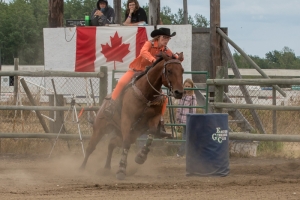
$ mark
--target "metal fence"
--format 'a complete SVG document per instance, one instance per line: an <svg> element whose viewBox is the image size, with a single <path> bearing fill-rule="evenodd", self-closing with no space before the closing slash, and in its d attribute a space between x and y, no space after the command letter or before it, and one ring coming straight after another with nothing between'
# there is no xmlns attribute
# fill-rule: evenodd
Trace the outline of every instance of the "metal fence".
<svg viewBox="0 0 300 200"><path fill-rule="evenodd" d="M73 98L75 101L75 106L78 113L82 113L79 118L79 125L84 138L88 138L92 131L92 121L101 99L101 85L105 86L107 91L107 78L106 85L101 83L104 79L103 73L94 73L74 74L70 73L58 76L55 72L49 72L45 71L38 74L31 73L30 76L20 72L0 72L0 76L7 75L11 76L18 75L18 90L16 94L13 86L9 86L6 91L2 85L1 98L0 131L5 137L12 133L20 133L27 137L30 137L29 133L35 133L37 138L45 136L40 134L45 132L43 127L37 115L38 111L49 128L62 112L62 118L68 116L64 125L64 133L76 134L78 132L76 123L74 123L74 114L70 104ZM198 113L206 113L207 108L210 106L216 109L222 107L222 112L232 113L239 111L240 115L229 115L229 126L232 132L243 132L243 134L230 134L230 137L235 139L252 140L282 141L287 142L283 146L286 152L293 152L300 148L298 143L289 143L295 141L300 141L296 138L286 137L282 137L282 135L291 136L299 136L299 129L296 122L300 119L298 106L300 98L299 91L292 88L282 89L286 94L285 98L278 92L272 90L268 87L260 87L255 84L242 84L246 87L255 107L242 107L247 105L244 96L239 86L240 82L236 84L228 83L228 91L222 101L227 103L227 107L217 102L208 105L208 98L205 98L205 102L199 103L196 107ZM166 124L177 140L181 141L180 135L176 128L184 124L176 124L174 120L174 110L177 106L173 99L169 100L168 111L165 117ZM265 133L277 133L279 137L273 138L249 138L244 133L245 131L259 133L259 131L250 110L257 110L258 117ZM36 104L37 105L33 106L21 82L25 82ZM204 97L208 96L207 86L204 88L193 88ZM281 79L288 85L298 85L299 83L289 80ZM56 105L64 105L63 109L55 111L52 108ZM276 105L277 110L270 109L268 106ZM55 92L60 99L53 98ZM207 77L209 76L203 72L192 72L195 73L202 73ZM55 137L55 134L49 134L48 137ZM232 107L233 103L241 107ZM280 108L294 108L285 110ZM117 78L112 78L116 82Z"/></svg>
<svg viewBox="0 0 300 200"><path fill-rule="evenodd" d="M276 148L274 149L270 148L269 155L276 155L276 154L294 157L300 157L299 148L300 150L300 137L298 125L300 107L299 104L299 92L291 89L282 89L280 94L272 85L296 85L300 84L299 79L220 79L207 79L207 85L214 85L216 89L216 94L215 101L210 104L216 112L223 112L229 114L230 128L232 132L243 132L243 134L231 135L231 139L249 141L264 141L281 142L279 143L274 143ZM245 91L241 92L243 89L242 85L248 88L247 93L247 97L244 95ZM249 134L245 134L246 123L252 130L248 130ZM224 86L229 86L228 93L223 93ZM249 104L245 99L250 97L253 103ZM270 86L266 88L259 86L262 85L270 85ZM237 112L241 114L236 115Z"/></svg>
<svg viewBox="0 0 300 200"><path fill-rule="evenodd" d="M283 91L286 93L286 97L283 96L277 91L274 92L272 87L264 87L247 85L246 87L249 93L251 99L254 105L274 105L283 107L288 106L300 106L300 91L289 88L283 88ZM299 134L300 130L295 121L298 117L298 112L288 111L282 111L262 110L258 110L259 116L262 123L266 133L283 134L288 132L292 134ZM232 103L239 104L247 104L245 98L240 89L239 86L234 85L230 85L226 94L228 96ZM253 126L256 129L252 118L250 112L249 114L249 109L240 109L240 111L248 120ZM239 126L238 123L231 122L230 126L233 132L243 131L243 126ZM236 120L242 120L241 118L237 117Z"/></svg>
<svg viewBox="0 0 300 200"><path fill-rule="evenodd" d="M1 111L0 118L0 128L2 133L30 133L57 132L60 128L66 115L67 116L63 131L67 133L77 132L76 126L74 126L74 111L71 107L72 99L75 104L76 111L80 116L79 120L81 129L83 134L90 134L92 130L91 125L94 116L99 104L107 93L107 69L103 67L100 73L54 72L56 71L30 72L15 71L11 72L0 72L0 76L7 76L17 78L16 85L9 86L2 84L1 89L0 107ZM64 106L64 110L53 110L53 106ZM25 106L33 106L37 107L35 109ZM90 107L94 107L93 109L87 110Z"/></svg>

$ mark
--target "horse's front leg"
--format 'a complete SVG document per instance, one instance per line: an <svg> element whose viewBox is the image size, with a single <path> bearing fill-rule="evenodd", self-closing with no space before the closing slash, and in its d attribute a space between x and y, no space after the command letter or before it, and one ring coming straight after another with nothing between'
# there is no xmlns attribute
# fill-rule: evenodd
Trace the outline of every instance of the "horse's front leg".
<svg viewBox="0 0 300 200"><path fill-rule="evenodd" d="M150 150L149 148L151 145L153 141L153 138L157 130L157 128L160 118L160 116L154 118L153 119L148 121L148 127L150 127L148 131L148 135L146 143L140 150L138 153L135 158L135 162L139 164L143 164L146 161L147 157L148 154Z"/></svg>
<svg viewBox="0 0 300 200"><path fill-rule="evenodd" d="M126 175L127 159L128 154L131 144L132 143L128 140L124 139L123 142L123 148L121 158L119 165L119 169L116 174L117 179L121 180L125 179Z"/></svg>
<svg viewBox="0 0 300 200"><path fill-rule="evenodd" d="M143 164L146 161L147 157L148 154L150 150L149 148L151 145L153 141L153 134L148 134L146 143L140 150L137 154L135 158L135 162L139 164ZM150 130L149 132L151 132Z"/></svg>

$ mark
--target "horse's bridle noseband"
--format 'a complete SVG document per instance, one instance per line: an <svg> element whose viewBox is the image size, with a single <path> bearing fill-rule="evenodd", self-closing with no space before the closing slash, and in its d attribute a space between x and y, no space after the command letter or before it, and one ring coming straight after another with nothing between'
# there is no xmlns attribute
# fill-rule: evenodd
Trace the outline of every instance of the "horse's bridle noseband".
<svg viewBox="0 0 300 200"><path fill-rule="evenodd" d="M168 78L168 74L166 68L167 65L173 63L181 64L181 62L180 61L175 59L171 59L164 63L163 76L162 75L163 82L167 82L166 87L170 90L170 94L168 95L164 94L161 92L155 89L151 83L150 82L148 78L148 73L150 70L146 73L147 80L149 84L155 92L156 91L159 95L157 96L172 96L172 87L171 83Z"/></svg>

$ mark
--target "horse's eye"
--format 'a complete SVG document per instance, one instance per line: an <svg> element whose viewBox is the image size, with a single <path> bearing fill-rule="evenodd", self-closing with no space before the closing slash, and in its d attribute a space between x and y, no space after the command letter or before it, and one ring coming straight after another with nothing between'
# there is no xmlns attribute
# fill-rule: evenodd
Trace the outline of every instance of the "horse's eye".
<svg viewBox="0 0 300 200"><path fill-rule="evenodd" d="M172 71L169 69L167 71L168 74L171 74Z"/></svg>

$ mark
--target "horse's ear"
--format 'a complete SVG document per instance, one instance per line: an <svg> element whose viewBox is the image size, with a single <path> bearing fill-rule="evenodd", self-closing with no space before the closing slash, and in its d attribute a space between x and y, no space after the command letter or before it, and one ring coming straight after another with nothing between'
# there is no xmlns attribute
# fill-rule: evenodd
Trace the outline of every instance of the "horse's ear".
<svg viewBox="0 0 300 200"><path fill-rule="evenodd" d="M183 59L183 52L179 52L181 53L178 53L178 60L182 61Z"/></svg>

